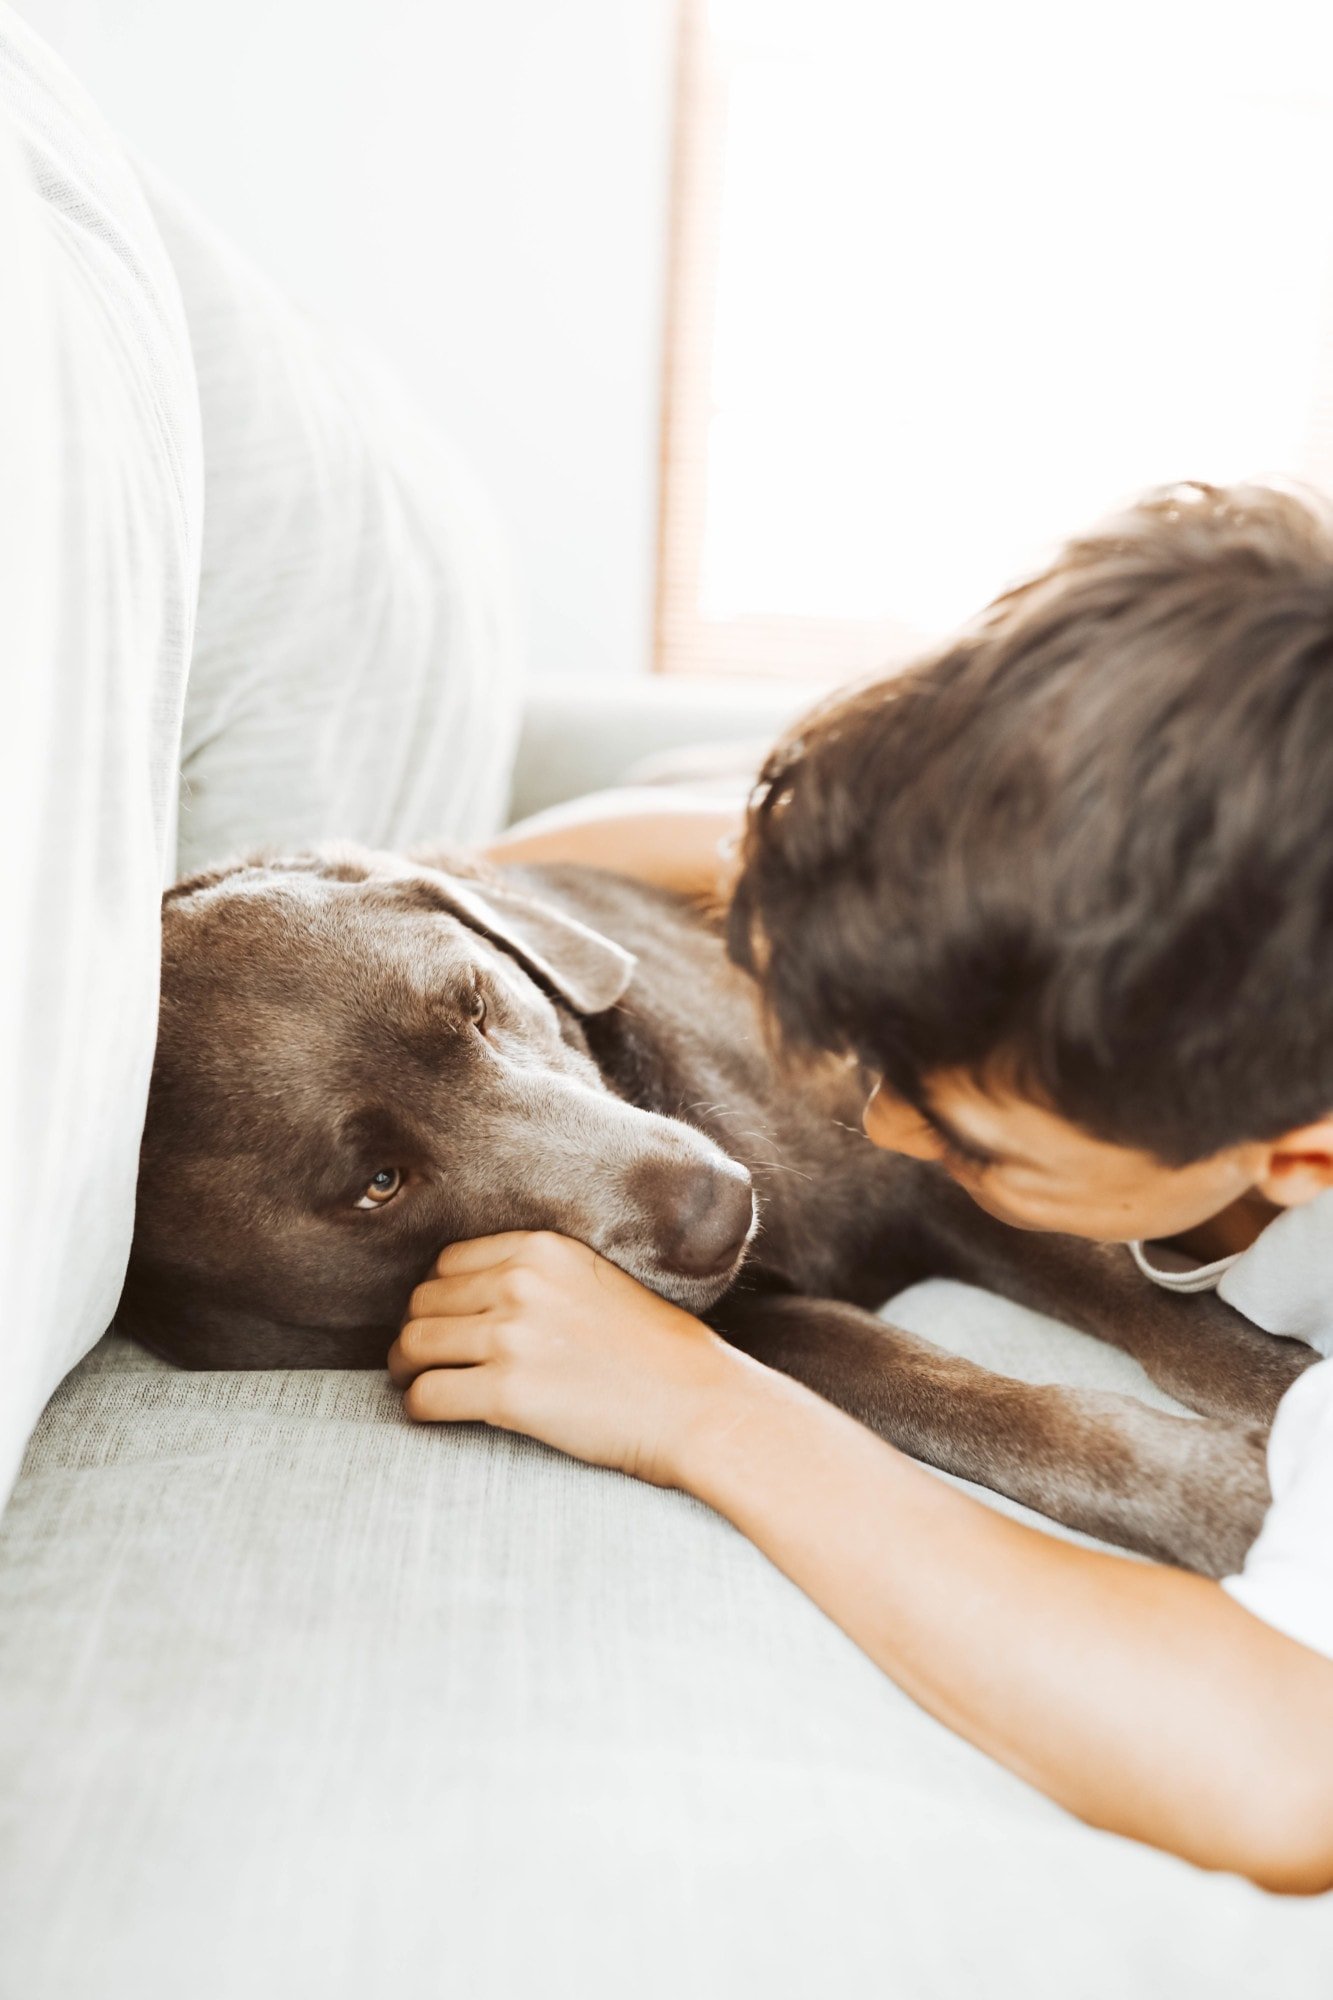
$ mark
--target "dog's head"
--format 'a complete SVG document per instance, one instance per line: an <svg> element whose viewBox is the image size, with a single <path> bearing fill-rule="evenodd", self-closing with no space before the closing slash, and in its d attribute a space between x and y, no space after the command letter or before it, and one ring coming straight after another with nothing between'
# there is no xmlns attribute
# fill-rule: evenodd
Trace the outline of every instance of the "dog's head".
<svg viewBox="0 0 1333 2000"><path fill-rule="evenodd" d="M611 1008L627 989L635 962L613 942L504 880L474 879L379 854L348 849L239 865L182 882L165 897L161 1017L140 1166L134 1244L118 1323L173 1360L208 1368L381 1364L415 1285L446 1242L513 1229L553 1229L579 1238L674 1302L702 1311L731 1283L754 1223L749 1176L694 1127L629 1106L606 1088L577 1031L576 1019Z"/></svg>

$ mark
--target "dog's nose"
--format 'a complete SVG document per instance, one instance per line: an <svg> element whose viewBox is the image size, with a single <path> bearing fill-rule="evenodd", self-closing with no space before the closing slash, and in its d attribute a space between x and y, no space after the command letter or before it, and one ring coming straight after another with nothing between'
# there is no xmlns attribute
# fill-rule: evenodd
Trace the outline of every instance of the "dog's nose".
<svg viewBox="0 0 1333 2000"><path fill-rule="evenodd" d="M694 1278L714 1277L729 1269L741 1252L753 1221L753 1195L749 1172L736 1162L728 1161L715 1167L664 1165L653 1174L648 1203L658 1218L658 1240L660 1260L678 1274Z"/></svg>

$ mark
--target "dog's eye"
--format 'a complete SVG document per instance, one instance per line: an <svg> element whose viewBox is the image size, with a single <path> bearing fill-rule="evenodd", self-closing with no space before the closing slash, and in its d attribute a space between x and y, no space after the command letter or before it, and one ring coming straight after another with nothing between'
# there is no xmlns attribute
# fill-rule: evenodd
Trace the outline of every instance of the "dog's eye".
<svg viewBox="0 0 1333 2000"><path fill-rule="evenodd" d="M488 1008L485 994L479 989L475 989L469 999L468 1008L469 1019L481 1032L485 1031L488 1015Z"/></svg>
<svg viewBox="0 0 1333 2000"><path fill-rule="evenodd" d="M401 1170L386 1168L378 1171L371 1179L362 1195L354 1205L360 1209L371 1209L383 1206L398 1194L403 1184L403 1176Z"/></svg>

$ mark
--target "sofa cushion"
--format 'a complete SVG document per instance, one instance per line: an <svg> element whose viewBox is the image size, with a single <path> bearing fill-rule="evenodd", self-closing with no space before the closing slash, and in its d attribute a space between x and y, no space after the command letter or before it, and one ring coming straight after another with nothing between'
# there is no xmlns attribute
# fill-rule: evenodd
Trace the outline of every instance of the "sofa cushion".
<svg viewBox="0 0 1333 2000"><path fill-rule="evenodd" d="M1115 2000L1140 1991L1185 2000L1324 2000L1333 1953L1333 1900L1285 1901L1081 1826L923 1715L731 1528L698 1504L483 1428L411 1428L382 1377L370 1374L183 1375L111 1341L64 1384L44 1418L0 1540L0 1876L7 1888L0 1989L33 2000L337 2000L578 1996L580 2000L807 2000L807 1996ZM1153 1393L1127 1359L985 1295L936 1282L896 1303L896 1320L1015 1372Z"/></svg>
<svg viewBox="0 0 1333 2000"><path fill-rule="evenodd" d="M201 474L197 399L176 282L132 169L76 83L8 10L0 7L0 620L4 665L0 790L6 812L0 878L6 937L0 996L0 1115L10 1182L0 1212L0 1505L7 1493L32 1422L56 1382L104 1331L115 1307L128 1251L137 1156L156 1023L159 904L174 812L181 702L197 582Z"/></svg>
<svg viewBox="0 0 1333 2000"><path fill-rule="evenodd" d="M183 873L256 845L297 846L328 835L399 848L418 841L481 838L502 823L518 727L518 625L499 536L487 501L456 454L368 359L347 354L147 168L145 183L181 286L197 370L203 425L206 497L198 622L185 711L178 866Z"/></svg>

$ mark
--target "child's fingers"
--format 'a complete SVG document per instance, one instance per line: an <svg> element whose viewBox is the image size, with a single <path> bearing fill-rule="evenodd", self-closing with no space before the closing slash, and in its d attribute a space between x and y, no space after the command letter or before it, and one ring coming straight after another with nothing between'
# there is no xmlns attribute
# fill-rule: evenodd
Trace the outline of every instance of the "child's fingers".
<svg viewBox="0 0 1333 2000"><path fill-rule="evenodd" d="M427 1422L450 1421L493 1421L495 1412L494 1370L484 1366L431 1369L417 1376L405 1393L403 1404L406 1414L414 1420Z"/></svg>
<svg viewBox="0 0 1333 2000"><path fill-rule="evenodd" d="M508 1290L501 1267L489 1267L428 1279L416 1287L409 1302L407 1319L419 1320L481 1314L506 1302Z"/></svg>
<svg viewBox="0 0 1333 2000"><path fill-rule="evenodd" d="M403 1326L389 1351L387 1365L390 1377L396 1387L403 1388L426 1369L446 1367L465 1367L486 1361L491 1356L491 1326L485 1314L474 1314L444 1318L414 1317Z"/></svg>
<svg viewBox="0 0 1333 2000"><path fill-rule="evenodd" d="M501 1234L462 1240L446 1246L437 1257L435 1270L441 1277L489 1268L507 1261L517 1253L528 1239L530 1232L511 1231Z"/></svg>

